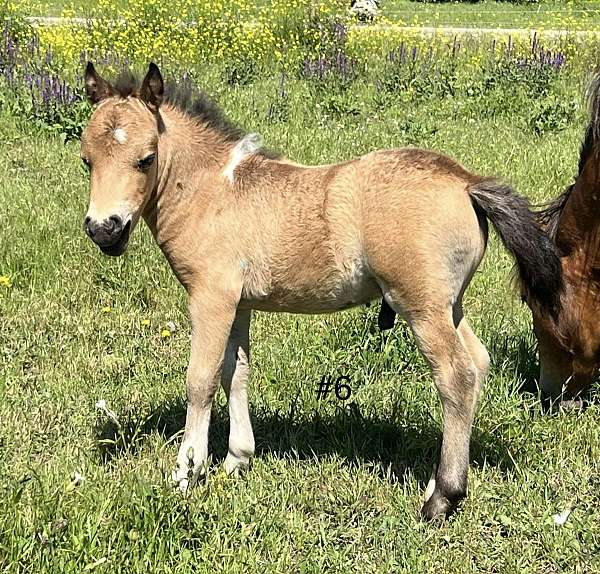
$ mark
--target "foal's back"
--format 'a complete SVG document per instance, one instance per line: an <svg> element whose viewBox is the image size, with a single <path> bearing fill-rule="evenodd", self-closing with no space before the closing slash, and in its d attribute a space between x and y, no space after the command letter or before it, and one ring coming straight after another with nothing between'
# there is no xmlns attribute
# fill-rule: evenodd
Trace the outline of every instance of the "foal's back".
<svg viewBox="0 0 600 574"><path fill-rule="evenodd" d="M252 186L244 185L245 169L241 170L238 196L247 225L244 231L246 249L243 258L248 264L244 305L263 310L305 312L333 311L364 303L382 295L386 285L393 284L407 293L415 288L422 293L443 291L447 298L457 297L465 276L481 257L486 243L467 191L468 186L480 180L449 159L436 153L415 149L400 149L375 152L344 163L314 167L306 167L282 161L265 160L246 172L252 179Z"/></svg>

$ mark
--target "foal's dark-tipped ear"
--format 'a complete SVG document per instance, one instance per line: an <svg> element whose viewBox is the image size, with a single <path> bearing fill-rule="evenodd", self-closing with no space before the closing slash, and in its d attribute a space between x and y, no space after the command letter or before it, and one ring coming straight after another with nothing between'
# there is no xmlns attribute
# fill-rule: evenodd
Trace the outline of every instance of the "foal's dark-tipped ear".
<svg viewBox="0 0 600 574"><path fill-rule="evenodd" d="M97 104L102 100L113 95L115 93L111 85L97 73L92 63L88 61L85 72L85 83L87 96L93 104Z"/></svg>
<svg viewBox="0 0 600 574"><path fill-rule="evenodd" d="M162 76L159 69L156 64L150 63L148 71L143 81L140 91L140 97L153 111L157 111L163 101L164 91L164 84Z"/></svg>

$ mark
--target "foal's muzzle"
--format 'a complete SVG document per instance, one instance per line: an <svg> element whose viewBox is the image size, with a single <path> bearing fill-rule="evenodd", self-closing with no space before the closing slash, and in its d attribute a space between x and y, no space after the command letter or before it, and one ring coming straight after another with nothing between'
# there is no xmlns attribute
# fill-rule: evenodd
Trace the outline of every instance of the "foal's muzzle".
<svg viewBox="0 0 600 574"><path fill-rule="evenodd" d="M93 242L107 255L116 256L121 255L125 250L127 246L129 238L131 223L130 218L125 224L119 215L113 215L99 223L87 215L84 222L84 229Z"/></svg>

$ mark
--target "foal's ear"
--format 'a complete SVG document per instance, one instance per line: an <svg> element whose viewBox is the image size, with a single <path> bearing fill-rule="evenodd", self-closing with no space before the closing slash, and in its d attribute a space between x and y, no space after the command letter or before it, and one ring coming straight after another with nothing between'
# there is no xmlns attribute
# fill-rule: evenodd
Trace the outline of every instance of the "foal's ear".
<svg viewBox="0 0 600 574"><path fill-rule="evenodd" d="M85 79L86 93L92 104L97 104L102 100L115 94L114 90L110 84L97 73L92 63L88 61L85 72Z"/></svg>
<svg viewBox="0 0 600 574"><path fill-rule="evenodd" d="M162 103L164 94L164 84L162 76L157 65L152 62L144 79L140 91L140 97L148 106L152 111L156 112Z"/></svg>

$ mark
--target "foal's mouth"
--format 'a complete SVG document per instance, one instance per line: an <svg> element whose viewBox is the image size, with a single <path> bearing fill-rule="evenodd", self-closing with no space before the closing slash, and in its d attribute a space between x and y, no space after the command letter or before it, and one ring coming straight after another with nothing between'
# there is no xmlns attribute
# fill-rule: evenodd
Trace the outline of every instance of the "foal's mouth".
<svg viewBox="0 0 600 574"><path fill-rule="evenodd" d="M109 245L98 245L100 249L105 255L114 256L118 256L122 255L125 251L127 247L129 239L131 227L131 219L125 225L122 232L117 241Z"/></svg>

